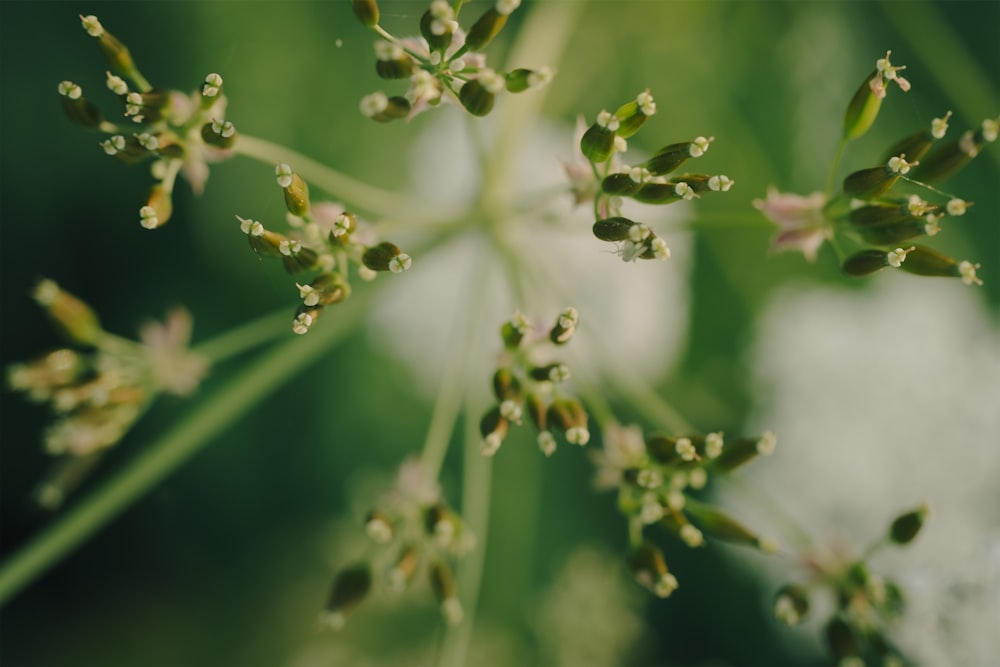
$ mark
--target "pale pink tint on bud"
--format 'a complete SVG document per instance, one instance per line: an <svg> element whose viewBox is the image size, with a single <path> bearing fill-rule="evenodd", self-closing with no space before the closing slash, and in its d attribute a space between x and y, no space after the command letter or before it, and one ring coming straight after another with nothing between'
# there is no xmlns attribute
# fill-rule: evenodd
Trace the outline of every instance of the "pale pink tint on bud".
<svg viewBox="0 0 1000 667"><path fill-rule="evenodd" d="M772 251L800 251L809 262L815 261L818 250L826 239L826 224L822 209L826 202L826 196L819 191L806 196L788 193L782 193L772 187L768 189L767 199L755 199L752 204L780 228L778 233L771 242Z"/></svg>

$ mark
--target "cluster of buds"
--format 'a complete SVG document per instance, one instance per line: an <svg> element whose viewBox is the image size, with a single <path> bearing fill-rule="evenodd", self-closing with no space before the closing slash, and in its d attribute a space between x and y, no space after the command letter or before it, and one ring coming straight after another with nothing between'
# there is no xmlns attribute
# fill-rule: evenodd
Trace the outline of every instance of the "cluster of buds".
<svg viewBox="0 0 1000 667"><path fill-rule="evenodd" d="M481 449L484 456L494 456L507 435L511 424L520 424L526 412L537 433L537 445L546 456L551 456L557 448L556 432L569 443L584 446L589 442L588 416L580 400L564 392L563 383L571 377L567 364L551 359L551 349L568 343L575 332L580 317L574 307L564 309L550 328L534 332L530 321L520 311L500 329L505 350L493 375L492 383L496 402L480 419Z"/></svg>
<svg viewBox="0 0 1000 667"><path fill-rule="evenodd" d="M312 275L311 280L296 284L301 302L293 321L293 332L304 335L313 325L324 307L345 301L351 294L349 267L355 265L360 278L367 281L373 280L379 272L401 273L412 265L412 258L391 242L376 242L374 231L340 205L328 202L311 203L306 182L285 163L276 165L276 179L283 192L287 213L286 219L291 229L288 235L267 229L261 222L236 216L251 248L259 255L279 258L287 272L294 276Z"/></svg>
<svg viewBox="0 0 1000 667"><path fill-rule="evenodd" d="M679 539L691 548L704 546L706 536L771 552L777 549L772 541L760 536L720 509L700 501L691 494L705 488L711 474L724 474L760 455L770 455L777 444L773 433L767 432L758 437L744 437L727 440L719 432L702 435L670 436L659 434L644 435L638 426L622 427L613 423L605 429L603 450L594 456L599 470L596 483L600 489L618 489L618 509L628 520L631 548L628 563L638 582L660 597L669 596L679 583L667 568L662 549L644 535L647 527L656 526Z"/></svg>
<svg viewBox="0 0 1000 667"><path fill-rule="evenodd" d="M853 559L835 553L830 559L809 557L806 562L812 576L806 583L789 583L779 589L775 595L773 610L776 619L789 626L797 625L809 615L812 597L821 590L831 595L836 604L825 626L826 643L839 664L909 664L886 635L887 624L902 613L905 599L902 590L896 582L872 572L866 561ZM868 558L885 544L906 545L918 535L929 514L926 504L895 517L883 537L866 552Z"/></svg>
<svg viewBox="0 0 1000 667"><path fill-rule="evenodd" d="M208 176L208 163L230 158L237 137L234 125L225 119L226 99L222 92L223 78L215 72L207 75L199 90L192 94L179 91L154 88L138 70L127 47L104 28L96 16L81 16L83 28L95 39L109 66L106 81L107 88L118 97L123 119L116 121L108 120L77 83L63 80L58 86L64 109L72 121L108 135L100 144L106 154L128 164L152 161L151 171L156 181L139 213L140 224L147 229L158 228L168 221L172 213L172 197L177 175L183 173L196 193L200 193Z"/></svg>
<svg viewBox="0 0 1000 667"><path fill-rule="evenodd" d="M422 577L428 579L446 623L456 624L465 616L456 587L453 562L475 546L475 539L462 520L443 500L438 485L429 478L419 461L407 461L401 466L396 487L379 501L377 509L370 511L365 519L365 529L371 541L370 556L340 571L335 577L320 622L324 627L335 629L343 627L349 613L368 596L374 586L381 585L393 593L400 593Z"/></svg>
<svg viewBox="0 0 1000 667"><path fill-rule="evenodd" d="M636 99L621 106L613 114L603 109L598 115L595 122L584 132L580 140L580 152L590 164L590 173L574 180L573 188L578 202L582 200L581 192L594 190L585 182L595 177L599 182L599 189L593 196L596 221L592 231L598 239L618 244L618 255L627 262L639 259L666 259L671 255L666 242L655 234L648 225L631 220L621 214L622 197L648 204L666 204L698 198L705 192L726 192L732 187L734 181L727 176L699 173L671 174L690 159L703 156L713 139L704 137L668 145L660 149L649 159L632 166L622 163L618 157L628 149L627 139L636 133L656 111L656 104L648 89L637 95Z"/></svg>
<svg viewBox="0 0 1000 667"><path fill-rule="evenodd" d="M33 361L11 365L7 370L7 382L11 389L25 393L31 401L49 405L58 418L44 434L45 449L49 454L60 457L53 474L39 489L37 499L45 508L55 508L106 449L119 441L160 393L187 395L195 390L208 368L207 362L187 349L191 331L191 320L185 311L173 311L163 325L149 324L142 329L139 343L107 333L101 326L98 317L86 303L62 289L52 280L44 279L36 286L33 296L70 345L54 350Z"/></svg>
<svg viewBox="0 0 1000 667"><path fill-rule="evenodd" d="M772 245L774 249L798 249L812 262L818 250L828 239L848 243L860 249L841 256L841 269L848 276L867 276L886 267L897 268L917 275L959 277L965 284L982 284L976 273L980 265L967 261L958 261L929 247L913 243L914 239L937 235L944 217L963 216L972 203L937 189L934 185L956 173L979 153L985 144L995 141L1000 131L1000 118L984 120L979 129L967 131L956 140L941 143L947 132L951 111L916 132L898 141L886 150L880 164L850 173L843 181L841 191L832 196L817 192L807 197L770 191L766 200L755 200L754 205L781 228ZM875 71L862 82L847 108L841 142L845 144L864 135L875 121L890 80L906 92L911 85L897 73L904 67L891 65L888 52L885 58L878 59Z"/></svg>
<svg viewBox="0 0 1000 667"><path fill-rule="evenodd" d="M376 0L353 0L353 9L359 20L380 36L375 46L377 76L389 80L408 80L410 86L404 95L389 96L379 90L363 98L360 107L363 114L381 123L410 117L447 99L456 100L473 116L486 116L493 109L497 95L504 91L515 93L545 85L554 73L547 67L535 70L521 68L500 72L487 66L486 57L480 53L502 30L511 14L520 4L520 0L498 0L478 18L466 33L461 29L457 19L463 3L433 0L419 20L420 38L395 38L379 24L380 13Z"/></svg>

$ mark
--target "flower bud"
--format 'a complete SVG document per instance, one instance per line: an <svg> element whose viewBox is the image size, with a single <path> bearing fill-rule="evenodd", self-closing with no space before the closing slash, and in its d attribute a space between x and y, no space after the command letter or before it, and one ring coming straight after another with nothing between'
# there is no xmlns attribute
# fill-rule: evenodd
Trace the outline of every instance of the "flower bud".
<svg viewBox="0 0 1000 667"><path fill-rule="evenodd" d="M215 120L202 126L201 133L201 137L206 144L219 148L226 149L231 148L235 143L237 136L235 127L230 121L224 121Z"/></svg>
<svg viewBox="0 0 1000 667"><path fill-rule="evenodd" d="M530 88L534 88L544 85L550 81L553 76L554 72L551 68L545 67L538 70L534 70L519 68L513 70L505 74L505 86L508 92L515 93L522 92Z"/></svg>
<svg viewBox="0 0 1000 667"><path fill-rule="evenodd" d="M827 644L831 652L838 660L858 656L861 648L858 632L844 617L839 615L832 618L827 625L825 631Z"/></svg>
<svg viewBox="0 0 1000 667"><path fill-rule="evenodd" d="M685 511L696 525L704 532L712 536L729 542L751 546L766 551L773 551L773 545L767 540L762 538L725 513L713 507L692 501L685 504Z"/></svg>
<svg viewBox="0 0 1000 667"><path fill-rule="evenodd" d="M880 245L887 245L894 244L927 234L927 224L922 220L918 218L890 224L866 226L858 230L861 237L869 243Z"/></svg>
<svg viewBox="0 0 1000 667"><path fill-rule="evenodd" d="M579 321L579 316L577 310L572 307L568 307L560 315L555 324L549 333L549 338L551 342L557 345L561 345L567 343L571 338Z"/></svg>
<svg viewBox="0 0 1000 667"><path fill-rule="evenodd" d="M667 204L684 199L689 199L693 198L693 192L686 183L678 183L668 182L666 183L644 183L634 192L630 196L637 201L650 204Z"/></svg>
<svg viewBox="0 0 1000 667"><path fill-rule="evenodd" d="M869 130L878 114L883 98L875 94L871 86L871 81L879 76L877 69L869 75L858 88L848 105L845 115L843 138L850 140L857 139Z"/></svg>
<svg viewBox="0 0 1000 667"><path fill-rule="evenodd" d="M58 91L61 97L62 105L67 117L73 122L87 128L94 128L99 126L104 119L98 107L84 97L80 86L70 81L62 81L58 86Z"/></svg>
<svg viewBox="0 0 1000 667"><path fill-rule="evenodd" d="M158 183L151 188L146 205L140 208L140 225L147 229L154 229L160 227L170 219L172 212L172 197L162 183Z"/></svg>
<svg viewBox="0 0 1000 667"><path fill-rule="evenodd" d="M365 528L366 532L371 539L377 543L381 544L385 544L391 541L394 534L393 523L389 516L382 512L377 510L373 510L366 515L365 524Z"/></svg>
<svg viewBox="0 0 1000 667"><path fill-rule="evenodd" d="M859 277L872 274L888 266L887 254L883 251L875 249L868 249L854 254L844 260L841 266L842 271L846 275L854 277Z"/></svg>
<svg viewBox="0 0 1000 667"><path fill-rule="evenodd" d="M521 384L517 377L507 368L501 368L496 370L493 376L493 388L496 398L500 401L514 400L520 402L522 397L521 390Z"/></svg>
<svg viewBox="0 0 1000 667"><path fill-rule="evenodd" d="M459 624L465 615L457 593L457 589L451 568L442 561L435 561L430 568L430 580L432 589L441 607L442 612L447 622L451 625Z"/></svg>
<svg viewBox="0 0 1000 667"><path fill-rule="evenodd" d="M309 196L308 187L304 180L296 173L291 174L291 181L288 185L283 187L284 199L288 212L297 217L302 217L309 212Z"/></svg>
<svg viewBox="0 0 1000 667"><path fill-rule="evenodd" d="M900 175L907 173L912 165L900 157L892 157L885 165L856 171L846 177L843 183L843 190L846 195L862 199L875 199L889 190L899 179Z"/></svg>
<svg viewBox="0 0 1000 667"><path fill-rule="evenodd" d="M951 277L960 277L968 284L979 281L975 276L975 265L971 265L967 262L958 262L952 258L929 247L916 245L907 255L906 260L899 268L911 274L926 276ZM971 279L969 276L971 266Z"/></svg>
<svg viewBox="0 0 1000 667"><path fill-rule="evenodd" d="M965 132L958 140L942 145L932 152L914 168L913 178L926 183L940 182L953 175L977 156L985 144L996 140L996 126L997 122L991 119L986 119L979 130Z"/></svg>
<svg viewBox="0 0 1000 667"><path fill-rule="evenodd" d="M538 395L534 393L529 393L526 398L526 405L528 414L533 424L540 433L548 432L548 418L547 407L543 399Z"/></svg>
<svg viewBox="0 0 1000 667"><path fill-rule="evenodd" d="M615 133L619 126L619 121L606 110L598 114L596 122L587 129L581 139L581 150L583 154L590 162L599 163L608 160L614 151L615 139Z"/></svg>
<svg viewBox="0 0 1000 667"><path fill-rule="evenodd" d="M465 84L459 92L459 99L463 106L470 113L476 116L484 116L490 113L494 105L495 99L495 94L486 89L477 78Z"/></svg>
<svg viewBox="0 0 1000 667"><path fill-rule="evenodd" d="M347 614L351 612L370 592L372 581L371 571L367 563L361 563L342 571L336 576L331 589L323 620L324 624L334 629L340 629L345 623Z"/></svg>
<svg viewBox="0 0 1000 667"><path fill-rule="evenodd" d="M773 611L775 618L788 626L798 625L808 613L810 605L808 590L804 586L793 584L787 584L778 590L774 598Z"/></svg>
<svg viewBox="0 0 1000 667"><path fill-rule="evenodd" d="M331 305L345 301L351 295L351 287L339 273L328 272L320 274L307 285L298 285L300 297L306 307Z"/></svg>
<svg viewBox="0 0 1000 667"><path fill-rule="evenodd" d="M638 95L636 99L623 105L616 110L615 117L620 124L615 134L623 138L628 138L636 133L650 116L656 113L656 105L648 89Z"/></svg>
<svg viewBox="0 0 1000 667"><path fill-rule="evenodd" d="M513 320L504 323L501 327L501 336L505 348L509 350L517 349L523 339L528 327L525 319L517 314Z"/></svg>
<svg viewBox="0 0 1000 667"><path fill-rule="evenodd" d="M889 537L891 541L897 544L902 545L909 543L916 537L926 520L929 514L929 505L923 504L916 509L898 516L890 525L889 533Z"/></svg>
<svg viewBox="0 0 1000 667"><path fill-rule="evenodd" d="M85 346L92 346L97 344L104 334L96 314L88 305L71 294L63 290L53 280L43 279L34 287L33 296L36 302L45 309L56 326L72 341Z"/></svg>
<svg viewBox="0 0 1000 667"><path fill-rule="evenodd" d="M555 362L544 365L531 368L530 373L531 378L540 382L562 382L570 378L570 370L564 363Z"/></svg>
<svg viewBox="0 0 1000 667"><path fill-rule="evenodd" d="M615 242L622 241L630 239L630 231L638 224L633 221L623 217L612 217L596 221L593 227L593 234L599 239L604 241Z"/></svg>
<svg viewBox="0 0 1000 667"><path fill-rule="evenodd" d="M319 257L317 252L295 240L288 240L280 242L279 247L283 266L288 273L293 275L316 269L319 265Z"/></svg>
<svg viewBox="0 0 1000 667"><path fill-rule="evenodd" d="M355 15L364 26L371 28L378 24L379 20L379 8L376 0L352 0L352 8Z"/></svg>
<svg viewBox="0 0 1000 667"><path fill-rule="evenodd" d="M492 7L485 11L480 17L470 28L466 36L465 45L469 50L474 51L480 50L489 44L503 28L507 20L509 13L503 14L497 11L496 7Z"/></svg>
<svg viewBox="0 0 1000 667"><path fill-rule="evenodd" d="M400 552L395 562L388 572L389 586L396 591L401 591L412 579L417 569L420 559L419 553L415 546L411 545L406 545Z"/></svg>
<svg viewBox="0 0 1000 667"><path fill-rule="evenodd" d="M394 273L399 273L408 269L412 262L410 256L402 252L398 246L389 242L383 242L377 245L367 248L362 257L363 264L370 269L376 271L390 271Z"/></svg>
<svg viewBox="0 0 1000 667"><path fill-rule="evenodd" d="M448 545L458 533L461 527L461 519L443 503L438 503L427 508L425 515L425 531L443 546Z"/></svg>
<svg viewBox="0 0 1000 667"><path fill-rule="evenodd" d="M421 34L427 41L431 51L442 51L451 45L455 27L455 23L452 10L446 1L439 0L432 3L432 7L422 15L419 24Z"/></svg>
<svg viewBox="0 0 1000 667"><path fill-rule="evenodd" d="M776 445L776 437L773 432L767 431L759 437L741 437L728 441L719 456L712 461L712 467L722 471L730 471L760 455L766 456L772 454Z"/></svg>
<svg viewBox="0 0 1000 667"><path fill-rule="evenodd" d="M105 57L112 70L118 74L136 80L142 78L137 71L130 53L126 46L103 28L96 16L81 16L81 21L84 28L89 34L97 39L99 49Z"/></svg>
<svg viewBox="0 0 1000 667"><path fill-rule="evenodd" d="M637 581L656 595L662 598L668 597L678 586L677 580L668 570L662 551L656 546L649 542L644 542L632 550L628 558L628 565Z"/></svg>
<svg viewBox="0 0 1000 667"><path fill-rule="evenodd" d="M375 92L361 99L360 108L362 114L378 122L388 122L405 117L410 113L411 107L410 102L404 97L399 96L387 97L383 92Z"/></svg>
<svg viewBox="0 0 1000 667"><path fill-rule="evenodd" d="M481 453L485 456L490 456L494 455L501 445L507 434L509 426L509 422L502 414L499 406L494 406L480 419L480 431L483 441L481 444Z"/></svg>
<svg viewBox="0 0 1000 667"><path fill-rule="evenodd" d="M582 446L586 445L589 440L590 435L587 425L588 416L581 403L573 398L556 398L549 406L547 412L547 420L554 426L564 432L567 441Z"/></svg>

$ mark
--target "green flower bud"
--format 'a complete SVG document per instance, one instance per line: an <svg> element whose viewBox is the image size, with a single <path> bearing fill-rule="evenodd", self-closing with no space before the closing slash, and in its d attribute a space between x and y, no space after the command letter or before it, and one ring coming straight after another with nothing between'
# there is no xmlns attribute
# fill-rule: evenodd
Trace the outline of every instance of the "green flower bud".
<svg viewBox="0 0 1000 667"><path fill-rule="evenodd" d="M387 97L383 92L377 92L363 97L359 105L362 114L378 122L384 123L406 117L410 113L411 107L410 103L405 97L399 96Z"/></svg>
<svg viewBox="0 0 1000 667"><path fill-rule="evenodd" d="M641 183L633 179L629 173L615 173L607 176L602 180L601 188L604 193L614 196L628 196L633 194L640 188Z"/></svg>
<svg viewBox="0 0 1000 667"><path fill-rule="evenodd" d="M804 586L793 584L787 584L778 590L774 599L773 611L775 618L788 626L798 625L805 617L809 611L810 603L808 590Z"/></svg>
<svg viewBox="0 0 1000 667"><path fill-rule="evenodd" d="M237 135L234 125L228 121L222 121L215 120L202 126L201 133L201 137L206 144L219 148L226 149L231 148L235 143Z"/></svg>
<svg viewBox="0 0 1000 667"><path fill-rule="evenodd" d="M768 552L774 550L773 545L767 540L762 538L739 522L720 510L713 507L692 501L685 504L685 511L691 519L704 533L729 542L751 546Z"/></svg>
<svg viewBox="0 0 1000 667"><path fill-rule="evenodd" d="M342 627L346 620L346 616L364 600L370 592L372 583L372 577L370 569L367 563L361 563L342 571L336 576L331 589L326 607L326 613L323 618L325 624L335 629Z"/></svg>
<svg viewBox="0 0 1000 667"><path fill-rule="evenodd" d="M967 131L959 139L940 146L926 157L913 171L913 178L926 183L940 182L953 175L979 154L985 144L995 141L997 137L997 121L990 119L985 119L980 128L975 131Z"/></svg>
<svg viewBox="0 0 1000 667"><path fill-rule="evenodd" d="M927 234L927 224L921 220L912 219L891 224L875 225L863 227L859 230L859 235L869 243L884 245L894 244Z"/></svg>
<svg viewBox="0 0 1000 667"><path fill-rule="evenodd" d="M712 461L712 466L721 471L730 471L760 455L766 456L772 454L776 445L776 437L773 432L767 431L759 437L742 437L727 441L720 455Z"/></svg>
<svg viewBox="0 0 1000 667"><path fill-rule="evenodd" d="M549 333L549 338L551 342L557 345L561 345L567 343L571 338L579 321L579 316L577 311L574 307L569 307L562 311L556 322Z"/></svg>
<svg viewBox="0 0 1000 667"><path fill-rule="evenodd" d="M140 225L147 229L155 229L165 224L170 218L172 214L172 195L162 183L158 183L151 188L145 206L140 208Z"/></svg>
<svg viewBox="0 0 1000 667"><path fill-rule="evenodd" d="M508 92L516 93L546 84L553 77L553 70L547 67L538 70L534 70L519 68L513 70L505 74L505 86Z"/></svg>
<svg viewBox="0 0 1000 667"><path fill-rule="evenodd" d="M381 78L390 80L403 79L409 78L412 74L414 69L412 60L408 57L404 56L391 60L376 60L376 73Z"/></svg>
<svg viewBox="0 0 1000 667"><path fill-rule="evenodd" d="M454 20L449 6L442 4L443 9L447 10L446 15L436 16L434 5L421 16L419 27L422 35L426 40L432 51L443 51L451 45L454 31Z"/></svg>
<svg viewBox="0 0 1000 667"><path fill-rule="evenodd" d="M912 251L907 254L907 259L899 268L916 275L946 277L964 277L960 267L960 263L950 257L931 248L917 245Z"/></svg>
<svg viewBox="0 0 1000 667"><path fill-rule="evenodd" d="M441 607L442 613L449 625L455 625L462 621L464 613L457 594L457 589L451 568L444 561L435 561L430 567L430 580L432 589Z"/></svg>
<svg viewBox="0 0 1000 667"><path fill-rule="evenodd" d="M352 0L352 8L355 15L364 26L371 28L378 24L379 20L379 8L376 0Z"/></svg>
<svg viewBox="0 0 1000 667"><path fill-rule="evenodd" d="M495 7L491 7L473 24L466 35L465 46L472 51L477 51L488 45L502 29L507 21L508 15L499 13Z"/></svg>
<svg viewBox="0 0 1000 667"><path fill-rule="evenodd" d="M844 274L853 277L858 277L872 274L888 266L887 254L883 251L875 249L868 249L854 254L843 261L841 268Z"/></svg>
<svg viewBox="0 0 1000 667"><path fill-rule="evenodd" d="M924 524L929 514L929 505L923 504L916 509L905 513L899 516L891 523L889 531L889 539L893 542L900 545L908 544L916 537Z"/></svg>
<svg viewBox="0 0 1000 667"><path fill-rule="evenodd" d="M596 221L593 226L593 234L600 240L612 242L624 241L631 238L630 231L638 224L633 221L623 217L612 217Z"/></svg>
<svg viewBox="0 0 1000 667"><path fill-rule="evenodd" d="M645 587L661 598L668 597L678 586L677 580L668 570L662 551L655 545L647 541L634 548L629 555L628 564L637 582Z"/></svg>
<svg viewBox="0 0 1000 667"><path fill-rule="evenodd" d="M602 111L598 116L596 122L587 129L581 139L581 151L588 160L594 163L599 163L608 160L613 153L615 141L615 133L619 126L619 121L607 111Z"/></svg>
<svg viewBox="0 0 1000 667"><path fill-rule="evenodd" d="M832 618L826 626L825 633L828 646L831 652L838 660L859 655L861 648L861 641L857 629L842 616L838 615Z"/></svg>
<svg viewBox="0 0 1000 667"><path fill-rule="evenodd" d="M408 269L412 261L409 255L402 252L398 246L389 242L383 242L365 250L361 260L365 266L375 271L390 271L394 273L399 273Z"/></svg>
<svg viewBox="0 0 1000 667"><path fill-rule="evenodd" d="M637 201L652 204L666 204L685 199L690 199L693 195L693 190L691 196L687 196L690 186L682 184L687 187L678 188L678 183L669 182L667 183L644 183L634 192L630 196Z"/></svg>
<svg viewBox="0 0 1000 667"><path fill-rule="evenodd" d="M452 510L442 503L438 503L427 508L425 514L425 529L427 533L444 546L449 544L461 529L461 519Z"/></svg>
<svg viewBox="0 0 1000 667"><path fill-rule="evenodd" d="M679 463L681 459L676 447L677 438L660 434L650 434L645 441L647 451L651 457L662 464L669 465Z"/></svg>
<svg viewBox="0 0 1000 667"><path fill-rule="evenodd" d="M496 96L494 92L492 92L477 78L466 83L459 92L459 99L464 108L473 115L478 116L484 116L490 113L494 105Z"/></svg>
<svg viewBox="0 0 1000 667"><path fill-rule="evenodd" d="M366 532L371 539L377 543L381 544L385 544L391 541L394 534L394 529L393 522L389 516L383 512L376 510L369 512L365 519L365 528Z"/></svg>
<svg viewBox="0 0 1000 667"><path fill-rule="evenodd" d="M520 381L508 368L501 368L496 370L493 376L493 386L494 394L499 401L513 400L519 402L522 398L522 389Z"/></svg>
<svg viewBox="0 0 1000 667"><path fill-rule="evenodd" d="M389 583L390 587L398 591L404 589L407 584L411 581L416 571L420 561L420 556L416 547L412 545L407 545L401 549L397 558L388 573Z"/></svg>
<svg viewBox="0 0 1000 667"><path fill-rule="evenodd" d="M305 215L309 212L309 196L308 187L306 183L298 174L293 172L290 176L290 183L283 187L284 199L288 212L297 217L301 217Z"/></svg>
<svg viewBox="0 0 1000 667"><path fill-rule="evenodd" d="M888 164L882 166L865 169L854 172L845 178L843 184L843 190L846 195L862 199L875 199L889 190L908 169L894 168ZM890 162L897 159L893 157Z"/></svg>
<svg viewBox="0 0 1000 667"><path fill-rule="evenodd" d="M638 95L636 99L623 105L616 110L615 117L620 124L615 134L623 138L628 138L636 133L650 116L656 113L656 105L648 89Z"/></svg>
<svg viewBox="0 0 1000 667"><path fill-rule="evenodd" d="M298 285L300 292L300 297L306 306L324 306L331 305L345 301L351 295L351 287L339 273L322 273L311 281L308 285Z"/></svg>
<svg viewBox="0 0 1000 667"><path fill-rule="evenodd" d="M69 340L84 346L94 346L103 338L104 334L96 313L85 303L71 294L63 290L53 280L43 279L34 287L33 296L36 302L46 310L53 323Z"/></svg>
<svg viewBox="0 0 1000 667"><path fill-rule="evenodd" d="M548 420L547 407L543 399L538 395L534 393L529 393L526 398L526 403L527 411L532 422L536 429L540 432L546 432L548 429Z"/></svg>
<svg viewBox="0 0 1000 667"><path fill-rule="evenodd" d="M100 111L96 106L83 96L80 86L70 81L62 81L58 86L58 91L60 95L63 108L68 118L73 122L87 128L96 128L103 122L103 117Z"/></svg>
<svg viewBox="0 0 1000 667"><path fill-rule="evenodd" d="M876 70L871 73L861 84L850 101L845 114L843 135L845 139L851 140L859 138L869 130L878 114L883 99L874 93L870 82L881 74Z"/></svg>
<svg viewBox="0 0 1000 667"><path fill-rule="evenodd" d="M555 362L545 365L532 367L529 373L530 377L535 380L541 382L561 382L567 380L570 375L569 367L562 363Z"/></svg>
<svg viewBox="0 0 1000 667"><path fill-rule="evenodd" d="M582 446L586 445L589 440L590 435L587 425L588 416L581 403L573 398L556 398L549 406L547 412L547 420L554 426L564 432L567 441Z"/></svg>
<svg viewBox="0 0 1000 667"><path fill-rule="evenodd" d="M481 446L481 453L485 456L490 456L494 455L501 445L506 437L509 427L509 421L502 415L500 406L494 406L483 415L480 421L480 433L483 439Z"/></svg>

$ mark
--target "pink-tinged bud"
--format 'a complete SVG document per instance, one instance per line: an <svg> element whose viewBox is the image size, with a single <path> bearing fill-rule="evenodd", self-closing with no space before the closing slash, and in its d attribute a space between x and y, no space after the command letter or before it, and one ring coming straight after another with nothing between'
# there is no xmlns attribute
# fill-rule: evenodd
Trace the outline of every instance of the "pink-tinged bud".
<svg viewBox="0 0 1000 667"><path fill-rule="evenodd" d="M33 294L35 301L44 308L57 328L73 342L86 346L95 346L105 335L96 314L88 305L71 294L63 290L53 280L43 279L35 287Z"/></svg>

